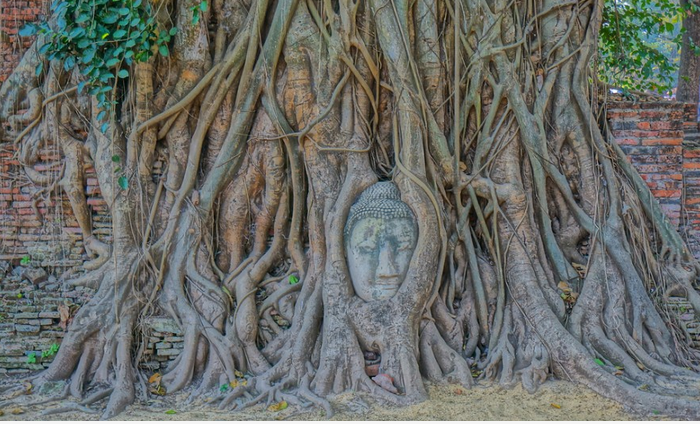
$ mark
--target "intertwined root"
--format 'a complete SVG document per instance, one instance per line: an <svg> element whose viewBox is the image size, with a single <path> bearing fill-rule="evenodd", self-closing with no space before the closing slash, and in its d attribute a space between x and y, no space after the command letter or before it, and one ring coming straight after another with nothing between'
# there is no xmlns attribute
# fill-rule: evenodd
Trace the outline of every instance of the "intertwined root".
<svg viewBox="0 0 700 424"><path fill-rule="evenodd" d="M179 30L170 57L135 64L128 83L109 94L120 106L119 119L103 134L95 99L65 85L80 81L80 74L55 65L39 78L32 76L42 59L33 48L0 91L1 138L21 143L21 161L31 181L48 186L38 196L63 188L83 233L90 272L66 284L94 287L96 295L78 312L51 367L33 380L36 385L67 380L64 395L79 399L50 412L89 410L104 401L103 419L116 415L139 397L149 397L146 379L137 369L143 347L137 332L141 318L159 311L173 318L184 334L184 349L158 381L167 391L192 390L190 398L211 397L221 409L282 402L302 406L315 405L332 413L326 396L348 390L364 391L385 403L404 404L426 400L425 380L471 386L473 375L534 391L552 372L642 411L656 410L680 417L698 417L698 403L681 397L698 395L697 354L683 333L667 326L674 321L663 304L671 292L686 296L700 317L700 296L693 287L699 267L678 235L669 229L643 181L592 119L588 71L601 18L601 2L530 4L500 1L286 1L217 2L192 26L191 15L199 0L172 3L172 16ZM411 265L396 297L384 302L364 302L356 296L346 263L343 231L350 207L360 193L379 180L392 180L416 217L419 230ZM113 243L109 247L94 237L83 190L84 169L92 164L113 217ZM55 142L66 160L56 181L43 181L35 168L40 147ZM166 29L172 17L158 15ZM365 356L376 358L369 372Z"/></svg>

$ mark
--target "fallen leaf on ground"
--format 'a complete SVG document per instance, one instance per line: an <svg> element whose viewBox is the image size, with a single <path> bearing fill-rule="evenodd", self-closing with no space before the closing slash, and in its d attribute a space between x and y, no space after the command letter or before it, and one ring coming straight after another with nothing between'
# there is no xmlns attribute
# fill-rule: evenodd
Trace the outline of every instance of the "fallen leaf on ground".
<svg viewBox="0 0 700 424"><path fill-rule="evenodd" d="M159 373L155 373L149 378L148 382L149 384L153 384L154 383L159 385L162 378L161 374Z"/></svg>
<svg viewBox="0 0 700 424"><path fill-rule="evenodd" d="M559 409L561 409L561 405L554 403L549 404L554 408Z"/></svg>
<svg viewBox="0 0 700 424"><path fill-rule="evenodd" d="M170 409L170 410L165 411L165 414L172 415L172 414L176 414L177 412L174 410Z"/></svg>
<svg viewBox="0 0 700 424"><path fill-rule="evenodd" d="M394 394L398 394L398 390L396 388L393 383L393 378L386 374L379 374L371 379L375 382L375 383L384 389Z"/></svg>
<svg viewBox="0 0 700 424"><path fill-rule="evenodd" d="M19 408L16 408L10 411L13 415L19 415L24 413L24 411L23 410Z"/></svg>
<svg viewBox="0 0 700 424"><path fill-rule="evenodd" d="M166 394L166 390L165 387L158 385L160 386L154 387L149 387L149 392L156 395L163 396Z"/></svg>
<svg viewBox="0 0 700 424"><path fill-rule="evenodd" d="M283 410L287 408L288 406L287 402L286 401L282 401L277 403L276 403L269 406L268 409L270 411L275 412Z"/></svg>

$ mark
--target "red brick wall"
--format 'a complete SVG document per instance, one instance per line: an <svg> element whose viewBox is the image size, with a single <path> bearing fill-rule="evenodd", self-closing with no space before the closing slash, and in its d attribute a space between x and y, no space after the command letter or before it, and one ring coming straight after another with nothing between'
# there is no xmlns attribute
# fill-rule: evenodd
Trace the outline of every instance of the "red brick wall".
<svg viewBox="0 0 700 424"><path fill-rule="evenodd" d="M28 49L31 44L32 39L17 36L17 31L28 22L34 22L38 20L43 19L46 14L48 2L47 0L0 0L0 82L4 81L19 61L23 53Z"/></svg>
<svg viewBox="0 0 700 424"><path fill-rule="evenodd" d="M700 134L695 117L696 105L671 102L612 102L607 105L609 125L615 138L648 185L672 224L684 234L696 256L700 256Z"/></svg>
<svg viewBox="0 0 700 424"><path fill-rule="evenodd" d="M16 264L24 258L30 259L32 266L48 267L54 274L59 274L68 268L79 265L86 259L80 229L72 211L69 201L60 187L50 193L45 192L59 176L61 168L61 159L55 146L50 146L39 154L39 163L33 167L49 178L49 183L37 185L26 176L16 157L16 150L6 144L0 152L0 261L6 260ZM107 241L111 240L111 220L92 170L88 170L85 186L88 204L92 212L94 232L97 237Z"/></svg>

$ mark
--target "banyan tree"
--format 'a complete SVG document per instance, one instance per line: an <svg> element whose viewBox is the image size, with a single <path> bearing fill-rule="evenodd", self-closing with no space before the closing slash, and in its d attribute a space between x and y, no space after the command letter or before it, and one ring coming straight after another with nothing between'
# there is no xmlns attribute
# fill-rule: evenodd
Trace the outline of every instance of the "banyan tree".
<svg viewBox="0 0 700 424"><path fill-rule="evenodd" d="M642 412L656 411L678 417L700 417L700 356L668 305L669 296L684 296L699 314L700 298L694 287L700 267L598 117L598 91L593 68L603 0L213 0L84 2L73 0L55 4L45 27L0 91L2 143L17 143L20 162L31 179L41 146L57 146L64 158L63 172L51 188L64 191L80 224L87 255L83 273L64 284L92 287L95 295L79 309L51 366L32 380L35 385L66 380L67 394L104 407L104 418L113 416L147 393L148 376L137 369L146 343L141 331L144 318L157 313L173 318L184 335L184 349L158 381L167 394L186 389L193 399L209 397L224 409L277 401L330 408L328 396L346 391L366 392L386 404L409 404L427 399L426 382L472 385L480 379L533 391L550 376L575 382ZM80 59L92 46L64 47L96 27L79 12L87 8L104 22L115 7L127 16L148 7L160 54L143 54L135 61L114 52L129 35L105 32L97 56ZM113 238L108 244L94 237L84 191L84 169L93 166L113 221ZM97 64L112 71L100 87L90 67ZM248 382L223 392L219 387L244 373ZM98 55L108 51L119 57L118 64ZM124 24L130 34L145 30Z"/></svg>

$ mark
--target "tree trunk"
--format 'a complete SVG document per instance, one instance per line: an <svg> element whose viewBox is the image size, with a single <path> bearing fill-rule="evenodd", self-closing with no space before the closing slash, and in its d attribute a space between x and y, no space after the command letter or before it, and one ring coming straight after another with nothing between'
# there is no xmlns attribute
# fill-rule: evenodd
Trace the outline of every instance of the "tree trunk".
<svg viewBox="0 0 700 424"><path fill-rule="evenodd" d="M676 94L676 99L681 102L694 103L696 104L700 102L700 56L696 54L696 50L695 46L700 45L700 12L692 10L687 12L683 21L683 27L685 31L682 37L682 41L678 83ZM681 1L681 6L686 8L690 5L698 7L693 0Z"/></svg>
<svg viewBox="0 0 700 424"><path fill-rule="evenodd" d="M414 403L427 398L426 380L471 386L474 376L533 391L550 375L573 380L642 412L658 411L679 417L700 418L698 353L666 303L669 295L686 296L700 315L700 298L694 286L699 266L678 234L671 230L643 182L616 145L596 125L589 82L603 2L412 1L290 0L217 1L193 24L192 11L198 0L171 3L172 17L163 20L163 32L174 21L179 29L168 58L154 58L131 69L129 82L117 93L109 131L102 133L94 98L74 90L54 96L65 84L78 84L81 75L54 63L47 74L35 79L33 69L45 59L31 49L0 91L5 142L21 141L28 171L39 162L33 152L44 143L58 143L68 162L62 182L87 240L92 233L81 190L81 160L92 161L115 222L113 246L94 245L91 271L68 283L96 286L96 295L80 309L54 362L34 383L69 380L70 394L89 403L105 400L104 418L118 414L137 397L150 396L138 369L141 319L156 312L171 316L184 331L184 350L156 384L169 392L185 389L230 408L283 400L293 404L316 404L331 412L327 396L349 390L363 391L388 404ZM116 170L113 155L123 158L123 169Z"/></svg>

